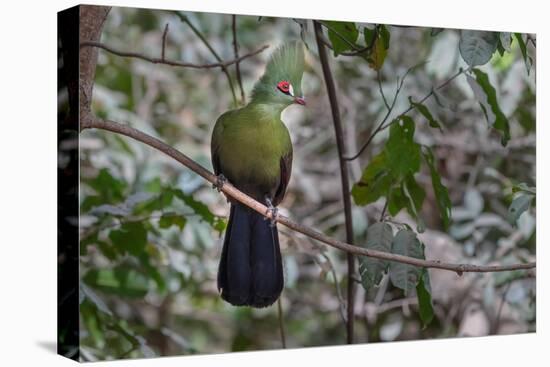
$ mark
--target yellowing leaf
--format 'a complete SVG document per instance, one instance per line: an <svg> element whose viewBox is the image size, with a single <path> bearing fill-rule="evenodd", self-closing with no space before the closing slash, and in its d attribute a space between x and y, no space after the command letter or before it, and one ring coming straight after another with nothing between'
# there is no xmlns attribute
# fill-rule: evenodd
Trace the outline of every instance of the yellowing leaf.
<svg viewBox="0 0 550 367"><path fill-rule="evenodd" d="M375 70L380 70L383 64L387 54L387 50L384 44L384 40L380 37L378 37L375 42L373 48L369 57L368 58L369 66Z"/></svg>

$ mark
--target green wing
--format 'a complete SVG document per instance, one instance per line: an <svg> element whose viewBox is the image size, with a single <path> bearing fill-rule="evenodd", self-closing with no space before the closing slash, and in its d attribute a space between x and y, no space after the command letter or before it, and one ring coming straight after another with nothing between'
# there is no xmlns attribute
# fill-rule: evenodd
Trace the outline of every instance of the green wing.
<svg viewBox="0 0 550 367"><path fill-rule="evenodd" d="M230 111L221 115L217 120L212 134L211 143L211 157L213 169L215 174L219 176L221 168L220 165L219 149L221 142L222 136L225 126L226 119Z"/></svg>
<svg viewBox="0 0 550 367"><path fill-rule="evenodd" d="M280 159L280 174L279 185L273 199L273 203L276 207L282 201L285 195L291 175L293 154L292 147L289 152Z"/></svg>

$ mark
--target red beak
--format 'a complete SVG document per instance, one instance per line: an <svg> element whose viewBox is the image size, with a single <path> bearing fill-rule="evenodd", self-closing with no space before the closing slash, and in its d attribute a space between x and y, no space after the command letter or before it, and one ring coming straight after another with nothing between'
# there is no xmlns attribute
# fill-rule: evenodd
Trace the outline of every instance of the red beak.
<svg viewBox="0 0 550 367"><path fill-rule="evenodd" d="M295 103L305 106L306 104L306 102L304 98L302 97L295 97L294 99L294 103Z"/></svg>

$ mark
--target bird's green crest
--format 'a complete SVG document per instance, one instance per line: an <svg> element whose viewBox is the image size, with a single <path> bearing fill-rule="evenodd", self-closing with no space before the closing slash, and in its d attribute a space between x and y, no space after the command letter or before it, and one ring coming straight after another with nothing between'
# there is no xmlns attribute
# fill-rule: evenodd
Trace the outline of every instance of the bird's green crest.
<svg viewBox="0 0 550 367"><path fill-rule="evenodd" d="M287 81L292 85L294 96L303 97L301 83L304 67L304 52L302 44L296 40L292 42L286 43L276 49L271 56L263 76L255 85L251 97L252 101L288 105L293 103L293 97L282 93L277 87L281 81Z"/></svg>

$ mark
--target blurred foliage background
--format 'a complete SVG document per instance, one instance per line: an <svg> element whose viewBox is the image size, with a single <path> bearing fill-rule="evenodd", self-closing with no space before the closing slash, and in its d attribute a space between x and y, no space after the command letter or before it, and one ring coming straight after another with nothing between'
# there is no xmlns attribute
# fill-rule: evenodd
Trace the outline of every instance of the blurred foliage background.
<svg viewBox="0 0 550 367"><path fill-rule="evenodd" d="M81 250L80 263L81 359L93 360L282 348L277 305L264 309L237 308L223 302L216 289L216 274L229 206L222 195L195 174L152 148L109 132L94 130L82 132L80 142ZM535 185L535 64L529 74L518 42L511 41L509 50L494 53L490 61L481 67L497 92L499 106L510 122L511 141L503 148L499 134L488 127L484 114L464 74L424 103L443 126L443 130L433 129L417 110L410 113L416 124L415 140L433 149L437 170L452 202L452 223L446 231L441 221L428 169L421 169L414 178L427 194L420 211L426 230L418 235L425 245L426 259L481 264L535 261L535 213L533 200L516 222L509 220L509 206L518 192ZM418 312L417 299L390 284L386 275L379 286L366 291L358 283L355 310L357 343L528 332L535 330L535 278L524 271L458 275L451 272L430 270L434 320L424 328ZM331 117L319 61L311 21L237 15L236 22L240 55L267 44L271 48L239 64L246 94L261 75L270 52L285 40L303 39L308 48L303 86L309 107L289 107L283 114L294 144L294 164L289 189L281 209L285 215L336 238L345 238L338 162ZM161 139L210 169L210 134L218 115L235 106L226 76L218 69L177 68L119 56L100 50L92 104L96 115L130 125ZM329 57L336 81L348 152L355 153L387 112L381 92L391 100L398 80L411 68L389 120L409 108L409 97L416 101L466 66L459 52L460 31L387 25L391 39L379 73L361 57ZM341 344L345 343L344 303L346 284L346 255L279 226L286 279L282 296L283 320L288 348ZM164 25L169 24L166 42L166 58L206 64L216 61L199 37L172 11L113 8L108 17L100 41L118 50L139 52L160 58ZM234 59L231 15L181 12L203 35L223 60ZM368 226L378 221L385 201L380 199L368 205L353 207L355 243L364 243ZM390 129L378 133L369 148L350 164L351 181L356 183L372 158L382 150ZM390 219L417 228L417 222L404 209ZM228 68L239 97L233 65ZM532 43L525 46L536 65ZM355 24L360 30L371 25Z"/></svg>

